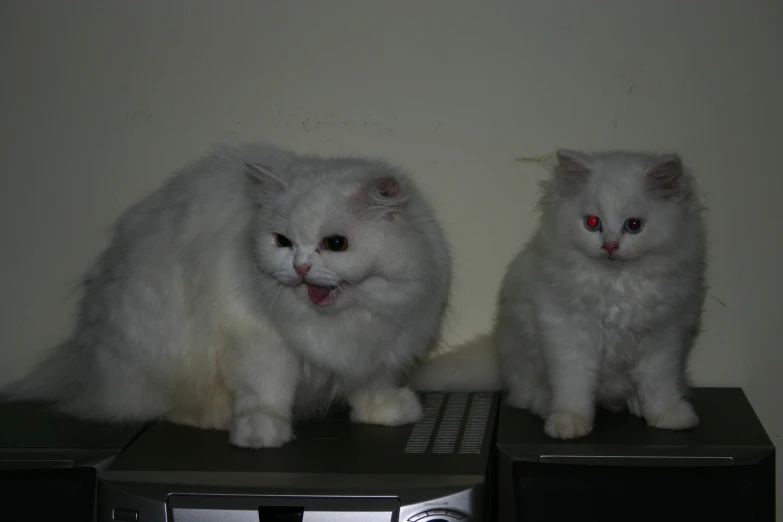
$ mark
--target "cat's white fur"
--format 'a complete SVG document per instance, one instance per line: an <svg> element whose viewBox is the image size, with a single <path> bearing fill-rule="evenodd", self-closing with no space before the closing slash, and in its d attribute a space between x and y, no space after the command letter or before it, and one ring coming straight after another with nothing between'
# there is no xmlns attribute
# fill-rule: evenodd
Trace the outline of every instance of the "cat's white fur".
<svg viewBox="0 0 783 522"><path fill-rule="evenodd" d="M568 439L583 436L592 430L596 402L613 410L628 409L632 414L644 417L651 427L685 430L698 424L698 416L687 400L686 360L693 340L698 333L705 293L705 231L695 183L678 157L624 152L589 154L560 150L554 175L544 183L539 227L531 240L509 265L500 293L496 324L492 335L478 339L424 364L412 380L414 389L479 390L507 389L510 405L527 409L545 418L545 431L552 437ZM633 234L624 231L624 222L631 217L644 220L641 232ZM599 216L603 230L590 232L583 222L587 216ZM602 243L617 241L620 247L610 258Z"/></svg>
<svg viewBox="0 0 783 522"><path fill-rule="evenodd" d="M114 421L166 420L203 427L230 430L231 443L244 447L280 446L292 438L292 420L327 407L334 400L348 400L355 422L396 425L418 421L422 414L421 404L410 389L399 384L406 367L428 351L438 334L450 282L450 254L441 229L429 205L406 174L382 161L363 159L328 159L300 156L268 145L223 148L178 172L167 184L124 213L116 226L112 242L84 279L85 292L74 334L31 374L2 391L6 398L54 401L61 410L86 418ZM325 307L312 301L294 265L310 264L306 282L341 289L338 299ZM323 238L337 234L347 237L348 249L339 253L324 248ZM274 234L283 234L293 245L279 248Z"/></svg>

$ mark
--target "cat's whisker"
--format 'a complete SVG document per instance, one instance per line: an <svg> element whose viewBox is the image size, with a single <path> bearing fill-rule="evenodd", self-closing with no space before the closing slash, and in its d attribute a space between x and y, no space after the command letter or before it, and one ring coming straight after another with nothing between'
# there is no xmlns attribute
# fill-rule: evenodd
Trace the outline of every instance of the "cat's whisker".
<svg viewBox="0 0 783 522"><path fill-rule="evenodd" d="M274 310L274 306L277 298L283 286L284 285L280 284L277 291L274 296L271 302L270 307L269 309L270 313Z"/></svg>
<svg viewBox="0 0 783 522"><path fill-rule="evenodd" d="M277 280L273 279L266 281L259 279L258 282L261 283L265 283L257 285L257 289L261 289L262 293L268 291L268 289L280 284Z"/></svg>
<svg viewBox="0 0 783 522"><path fill-rule="evenodd" d="M404 323L401 321L399 319L390 309L388 312L391 317L395 319L404 330L406 328Z"/></svg>

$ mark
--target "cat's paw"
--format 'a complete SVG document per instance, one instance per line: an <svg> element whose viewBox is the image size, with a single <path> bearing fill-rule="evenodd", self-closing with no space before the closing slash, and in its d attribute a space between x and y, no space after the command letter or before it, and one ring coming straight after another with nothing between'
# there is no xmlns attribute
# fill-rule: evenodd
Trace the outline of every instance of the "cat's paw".
<svg viewBox="0 0 783 522"><path fill-rule="evenodd" d="M387 388L358 392L351 397L351 405L352 409L351 418L354 422L390 426L398 426L418 422L423 416L423 409L419 400L415 394L410 388Z"/></svg>
<svg viewBox="0 0 783 522"><path fill-rule="evenodd" d="M686 400L681 400L661 413L647 418L648 424L652 427L663 429L676 430L683 430L693 428L699 424L699 418L692 406Z"/></svg>
<svg viewBox="0 0 783 522"><path fill-rule="evenodd" d="M258 448L279 447L293 439L293 432L290 420L261 411L255 411L248 414L242 415L233 419L230 431L230 442L236 446L246 448Z"/></svg>
<svg viewBox="0 0 783 522"><path fill-rule="evenodd" d="M568 412L555 412L547 417L544 428L547 435L553 438L560 439L573 439L582 437L587 435L592 431L593 425L586 418L576 414Z"/></svg>
<svg viewBox="0 0 783 522"><path fill-rule="evenodd" d="M643 417L643 413L640 401L637 395L632 395L627 399L626 403L628 412L637 417Z"/></svg>

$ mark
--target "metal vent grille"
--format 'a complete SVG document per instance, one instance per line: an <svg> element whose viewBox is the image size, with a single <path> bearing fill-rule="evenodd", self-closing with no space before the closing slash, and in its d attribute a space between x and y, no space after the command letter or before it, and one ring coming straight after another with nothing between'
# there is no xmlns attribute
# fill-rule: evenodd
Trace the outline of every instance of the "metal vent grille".
<svg viewBox="0 0 783 522"><path fill-rule="evenodd" d="M424 396L423 405L424 415L422 420L415 424L404 449L404 453L417 453L421 454L425 453L428 447L442 406L443 398L443 394L439 393L429 393Z"/></svg>
<svg viewBox="0 0 783 522"><path fill-rule="evenodd" d="M481 454L493 401L493 393L428 393L423 396L424 418L414 426L403 451L407 454L452 454L456 452L460 454Z"/></svg>
<svg viewBox="0 0 783 522"><path fill-rule="evenodd" d="M476 454L481 452L485 436L487 424L491 410L492 400L492 394L486 393L473 394L473 399L469 411L465 429L462 438L459 450L459 454Z"/></svg>
<svg viewBox="0 0 783 522"><path fill-rule="evenodd" d="M432 452L437 454L452 453L455 445L466 409L468 399L468 395L463 393L454 393L449 396L444 414L439 425Z"/></svg>

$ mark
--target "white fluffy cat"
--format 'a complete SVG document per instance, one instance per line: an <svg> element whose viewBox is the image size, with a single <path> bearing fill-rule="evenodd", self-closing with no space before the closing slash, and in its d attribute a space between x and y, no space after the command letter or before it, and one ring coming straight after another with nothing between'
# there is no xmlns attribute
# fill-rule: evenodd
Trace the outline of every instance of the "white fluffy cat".
<svg viewBox="0 0 783 522"><path fill-rule="evenodd" d="M705 293L705 232L694 181L684 168L679 157L623 152L589 154L560 150L554 176L544 183L539 226L534 236L508 267L499 298L496 326L492 336L480 338L464 347L427 362L414 377L412 386L419 389L468 390L506 389L508 404L537 413L545 419L545 432L554 438L568 439L584 436L592 430L596 402L612 410L627 409L657 428L686 429L698 424L698 416L687 401L686 360L693 339L698 332Z"/></svg>
<svg viewBox="0 0 783 522"><path fill-rule="evenodd" d="M292 439L292 419L326 407L333 400L347 399L355 422L397 425L418 421L423 412L415 393L399 384L404 370L430 348L438 333L450 282L450 254L441 229L426 201L405 173L379 160L306 158L274 147L254 145L220 150L177 173L167 184L127 211L116 225L113 240L85 278L83 299L74 334L29 376L2 391L7 398L53 401L61 410L86 418L114 421L167 420L201 427L230 430L230 442L241 447L275 447Z"/></svg>

